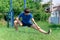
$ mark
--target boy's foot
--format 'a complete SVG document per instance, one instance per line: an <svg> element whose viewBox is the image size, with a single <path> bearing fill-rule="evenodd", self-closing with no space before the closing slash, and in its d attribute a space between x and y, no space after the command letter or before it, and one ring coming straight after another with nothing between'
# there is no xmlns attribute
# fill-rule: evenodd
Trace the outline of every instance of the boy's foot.
<svg viewBox="0 0 60 40"><path fill-rule="evenodd" d="M49 34L51 33L51 29L48 29L50 30L46 33Z"/></svg>
<svg viewBox="0 0 60 40"><path fill-rule="evenodd" d="M49 29L47 33L44 34L50 34L51 33L51 29Z"/></svg>

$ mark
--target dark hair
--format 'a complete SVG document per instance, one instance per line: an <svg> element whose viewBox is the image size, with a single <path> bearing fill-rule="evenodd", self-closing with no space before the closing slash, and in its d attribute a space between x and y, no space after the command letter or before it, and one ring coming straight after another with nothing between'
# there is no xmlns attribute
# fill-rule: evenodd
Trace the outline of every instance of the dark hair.
<svg viewBox="0 0 60 40"><path fill-rule="evenodd" d="M26 8L24 10L25 13L30 13L30 9Z"/></svg>

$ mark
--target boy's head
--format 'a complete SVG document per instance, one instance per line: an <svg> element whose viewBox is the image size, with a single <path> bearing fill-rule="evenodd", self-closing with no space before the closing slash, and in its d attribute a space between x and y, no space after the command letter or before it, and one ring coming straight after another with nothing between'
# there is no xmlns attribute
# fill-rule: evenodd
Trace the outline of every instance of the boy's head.
<svg viewBox="0 0 60 40"><path fill-rule="evenodd" d="M30 9L26 8L24 10L25 13L30 13Z"/></svg>

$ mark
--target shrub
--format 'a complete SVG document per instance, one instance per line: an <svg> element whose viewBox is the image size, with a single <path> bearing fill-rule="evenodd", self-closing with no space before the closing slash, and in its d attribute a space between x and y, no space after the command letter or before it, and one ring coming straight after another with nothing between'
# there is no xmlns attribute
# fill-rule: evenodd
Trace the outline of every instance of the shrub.
<svg viewBox="0 0 60 40"><path fill-rule="evenodd" d="M40 14L36 14L35 13L34 18L36 21L40 21Z"/></svg>
<svg viewBox="0 0 60 40"><path fill-rule="evenodd" d="M0 21L1 19L1 18L4 16L0 15Z"/></svg>

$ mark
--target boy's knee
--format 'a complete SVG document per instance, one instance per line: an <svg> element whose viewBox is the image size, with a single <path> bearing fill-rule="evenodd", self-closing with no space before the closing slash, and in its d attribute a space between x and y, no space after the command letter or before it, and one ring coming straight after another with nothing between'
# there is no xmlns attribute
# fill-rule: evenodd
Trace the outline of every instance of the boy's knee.
<svg viewBox="0 0 60 40"><path fill-rule="evenodd" d="M40 29L40 27L36 28L39 29Z"/></svg>
<svg viewBox="0 0 60 40"><path fill-rule="evenodd" d="M15 19L14 24L18 22L16 21Z"/></svg>
<svg viewBox="0 0 60 40"><path fill-rule="evenodd" d="M37 28L37 29L41 29L39 26L35 25Z"/></svg>

